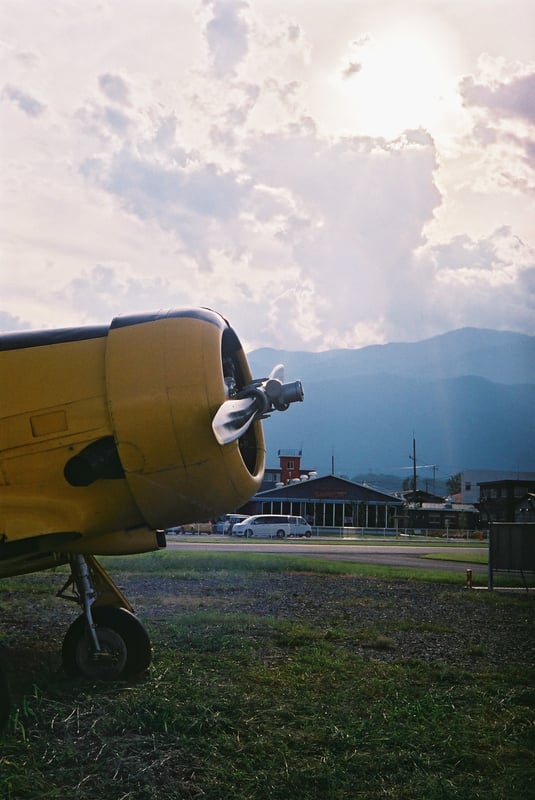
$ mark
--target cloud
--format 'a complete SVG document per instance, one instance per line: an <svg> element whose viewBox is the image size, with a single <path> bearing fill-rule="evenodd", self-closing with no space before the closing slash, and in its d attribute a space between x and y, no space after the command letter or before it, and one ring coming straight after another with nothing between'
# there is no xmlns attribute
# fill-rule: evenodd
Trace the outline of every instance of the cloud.
<svg viewBox="0 0 535 800"><path fill-rule="evenodd" d="M425 295L425 306L421 306L420 313L430 320L433 315L444 326L454 327L476 321L478 326L500 329L532 330L535 306L535 248L521 240L509 226L502 226L487 236L476 239L466 235L459 235L441 244L427 244L416 253L415 263L427 284Z"/></svg>
<svg viewBox="0 0 535 800"><path fill-rule="evenodd" d="M362 65L358 62L350 62L343 71L343 78L345 79L349 78L358 73L362 70Z"/></svg>
<svg viewBox="0 0 535 800"><path fill-rule="evenodd" d="M32 329L31 323L13 315L8 312L0 311L0 331L10 332L11 331Z"/></svg>
<svg viewBox="0 0 535 800"><path fill-rule="evenodd" d="M248 52L248 26L245 16L241 13L248 8L248 3L234 0L205 0L205 4L209 9L212 15L205 28L205 34L209 49L211 61L216 74L222 76L233 73Z"/></svg>
<svg viewBox="0 0 535 800"><path fill-rule="evenodd" d="M499 118L503 116L519 118L535 125L535 71L528 74L518 75L507 81L497 82L491 85L479 83L471 76L467 76L462 80L460 88L461 96L467 106L476 106L486 109L492 117Z"/></svg>
<svg viewBox="0 0 535 800"><path fill-rule="evenodd" d="M98 81L101 90L109 100L113 101L121 105L130 106L130 91L127 82L121 76L108 73L100 75Z"/></svg>
<svg viewBox="0 0 535 800"><path fill-rule="evenodd" d="M438 269L447 273L456 272L471 273L478 278L482 272L499 274L513 267L518 270L531 265L535 254L514 234L509 226L503 226L488 237L475 240L464 234L454 237L444 245L437 244L432 248Z"/></svg>
<svg viewBox="0 0 535 800"><path fill-rule="evenodd" d="M368 329L377 332L376 298L381 295L381 303L395 306L397 293L406 283L402 273L414 249L421 245L423 228L441 199L433 178L436 162L433 140L422 131L414 131L395 141L358 137L332 141L323 137L306 121L275 134L242 133L235 168L226 170L199 152L180 147L179 132L172 119L164 118L155 123L150 137L144 124L132 127L122 148L83 162L81 174L118 201L123 209L142 221L154 223L174 237L178 252L202 271L207 270L229 284L230 296L247 295L255 317L262 309L266 316L263 332L282 345L290 330L293 342L312 347L345 342L349 345L368 340ZM247 267L234 293L229 282L229 259Z"/></svg>
<svg viewBox="0 0 535 800"><path fill-rule="evenodd" d="M158 275L141 279L135 277L126 264L104 265L100 264L69 281L65 286L55 292L55 299L61 303L67 303L83 319L93 319L94 309L98 307L101 320L110 321L113 317L127 309L134 311L160 307L162 296L169 292L169 282Z"/></svg>
<svg viewBox="0 0 535 800"><path fill-rule="evenodd" d="M440 202L440 195L434 182L435 154L429 139L422 145L408 138L395 142L355 137L333 143L309 132L291 132L257 138L244 158L244 166L253 181L284 191L288 203L273 232L286 249L288 256L298 268L309 298L314 298L314 315L319 323L312 333L309 326L303 326L302 337L311 348L323 341L332 346L341 342L349 343L357 329L363 334L366 324L376 331L378 297L382 308L403 301L404 274L414 249L421 245L423 228ZM277 213L272 213L271 224L277 220Z"/></svg>
<svg viewBox="0 0 535 800"><path fill-rule="evenodd" d="M376 31L371 16L326 39L324 9L308 3L272 9L272 4L201 0L197 14L184 11L184 4L162 4L162 16L150 16L151 36L147 35L142 5L133 4L126 28L119 27L112 3L86 8L76 60L66 17L47 18L50 52L63 54L60 60L49 58L36 31L29 30L24 52L37 52L40 67L13 54L0 107L6 191L1 198L2 251L11 267L0 288L6 323L15 327L23 316L37 326L109 321L116 313L185 304L208 305L226 314L248 348L265 345L316 349L415 339L466 324L533 330L533 198L535 157L527 66L481 68L463 82L462 122L447 142L423 127L395 137L363 135L353 92L341 78L355 76ZM373 33L357 37L364 23Z"/></svg>
<svg viewBox="0 0 535 800"><path fill-rule="evenodd" d="M8 84L3 88L2 97L15 105L27 115L31 117L38 117L44 113L45 109L45 105L29 94L14 86Z"/></svg>
<svg viewBox="0 0 535 800"><path fill-rule="evenodd" d="M162 163L148 155L142 155L125 147L108 160L90 160L81 166L82 173L96 181L101 187L118 199L124 208L142 220L156 221L161 228L174 234L182 247L195 258L200 269L210 268L210 249L230 243L229 235L233 223L239 216L247 181L231 171L224 171L215 164L192 160L186 165L172 163Z"/></svg>

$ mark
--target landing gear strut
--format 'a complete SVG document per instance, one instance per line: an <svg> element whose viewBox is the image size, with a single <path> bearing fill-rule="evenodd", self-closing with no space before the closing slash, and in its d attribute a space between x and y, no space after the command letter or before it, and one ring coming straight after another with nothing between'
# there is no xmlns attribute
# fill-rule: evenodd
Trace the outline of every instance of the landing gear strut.
<svg viewBox="0 0 535 800"><path fill-rule="evenodd" d="M132 612L130 604L93 556L76 555L71 558L71 576L57 596L75 600L84 611L70 626L63 641L62 653L63 667L69 675L79 674L94 680L111 680L132 675L143 671L149 666L151 659L151 644L145 628ZM66 594L69 588L72 594Z"/></svg>

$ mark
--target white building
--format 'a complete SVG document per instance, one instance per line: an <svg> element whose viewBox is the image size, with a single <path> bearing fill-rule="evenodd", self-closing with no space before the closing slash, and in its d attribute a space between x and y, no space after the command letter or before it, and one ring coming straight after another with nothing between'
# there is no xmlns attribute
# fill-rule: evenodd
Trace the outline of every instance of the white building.
<svg viewBox="0 0 535 800"><path fill-rule="evenodd" d="M467 470L461 473L461 487L459 495L456 495L456 500L458 497L461 503L467 503L471 504L480 502L480 483L504 480L523 480L531 482L535 480L535 472L525 472L501 470Z"/></svg>

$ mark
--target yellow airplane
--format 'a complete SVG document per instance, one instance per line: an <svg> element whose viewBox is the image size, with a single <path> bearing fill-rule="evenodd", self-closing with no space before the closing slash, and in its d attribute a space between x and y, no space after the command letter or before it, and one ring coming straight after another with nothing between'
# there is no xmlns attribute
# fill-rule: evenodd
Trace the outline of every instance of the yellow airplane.
<svg viewBox="0 0 535 800"><path fill-rule="evenodd" d="M57 595L76 600L82 611L67 631L61 652L65 671L95 679L111 679L145 670L151 660L151 646L147 633L126 599L94 556L139 553L165 547L165 529L181 523L210 519L244 504L260 487L265 463L265 447L260 420L275 410L286 410L290 403L304 400L301 382L285 383L280 366L266 378L253 380L240 340L225 318L206 308L184 308L164 312L116 317L111 325L0 334L0 578L69 564L70 576ZM7 715L8 691L5 676L0 669L0 721Z"/></svg>

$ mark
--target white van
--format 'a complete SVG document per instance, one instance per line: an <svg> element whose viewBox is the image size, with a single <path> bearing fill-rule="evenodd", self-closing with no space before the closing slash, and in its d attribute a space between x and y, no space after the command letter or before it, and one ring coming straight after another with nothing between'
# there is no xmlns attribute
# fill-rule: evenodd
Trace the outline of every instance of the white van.
<svg viewBox="0 0 535 800"><path fill-rule="evenodd" d="M246 538L263 537L280 539L291 536L296 537L310 537L312 532L311 527L303 517L287 515L256 515L251 516L240 522L234 524L232 531L232 535L237 536L242 536Z"/></svg>

